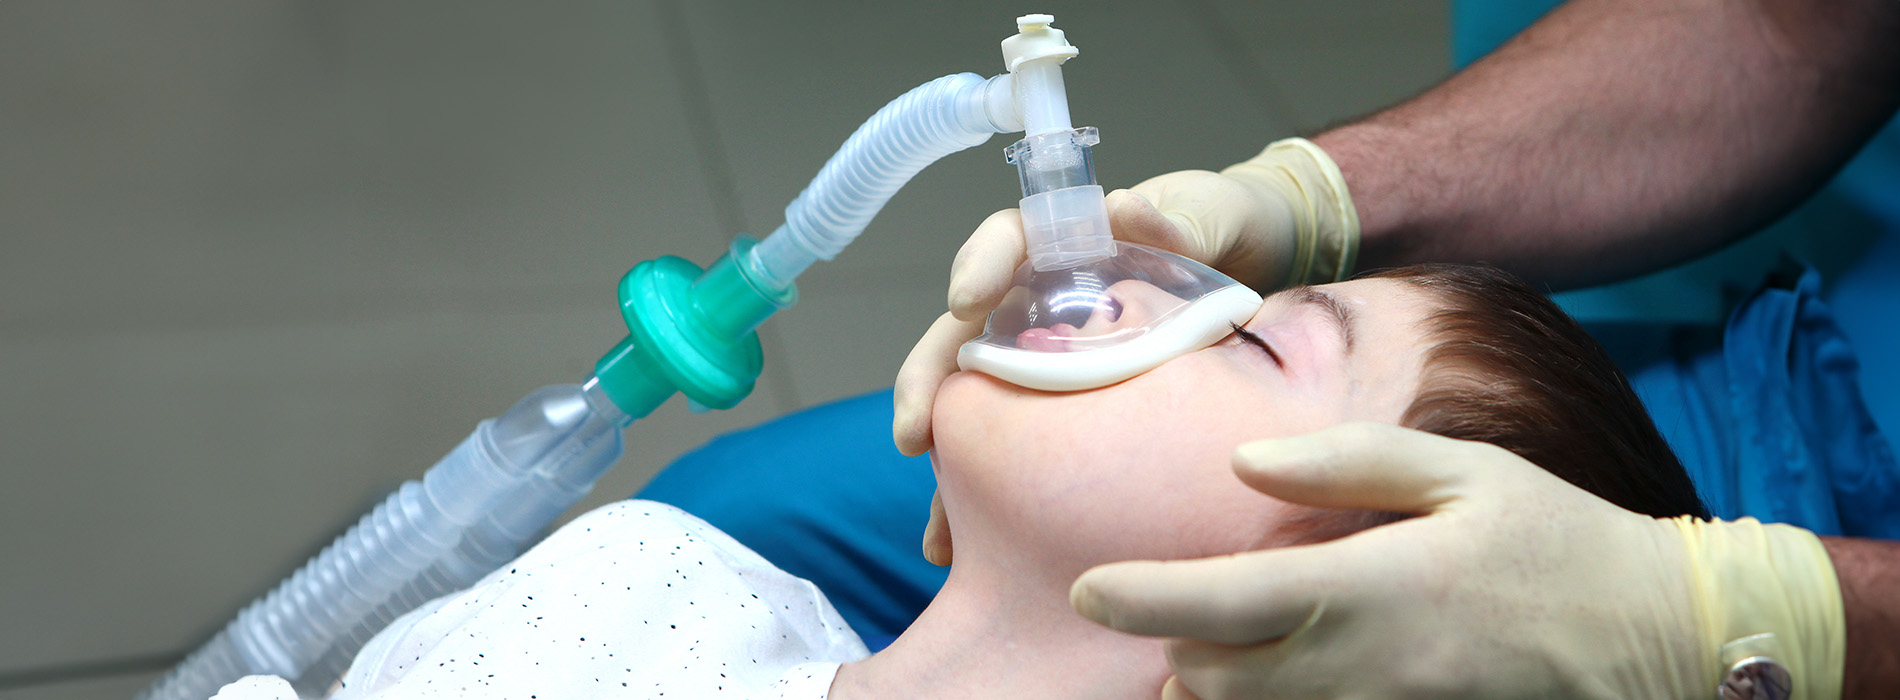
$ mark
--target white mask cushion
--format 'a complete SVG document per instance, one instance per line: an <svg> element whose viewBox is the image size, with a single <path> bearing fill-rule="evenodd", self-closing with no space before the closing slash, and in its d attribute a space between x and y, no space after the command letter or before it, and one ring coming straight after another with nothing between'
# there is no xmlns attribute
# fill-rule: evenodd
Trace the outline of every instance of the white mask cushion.
<svg viewBox="0 0 1900 700"><path fill-rule="evenodd" d="M981 372L1029 389L1058 392L1095 389L1129 379L1184 354L1205 348L1231 333L1231 325L1245 323L1258 311L1263 297L1243 285L1234 284L1199 297L1138 338L1108 347L1069 352L1046 352L1009 348L978 341L967 342L959 349L958 362L960 369Z"/></svg>

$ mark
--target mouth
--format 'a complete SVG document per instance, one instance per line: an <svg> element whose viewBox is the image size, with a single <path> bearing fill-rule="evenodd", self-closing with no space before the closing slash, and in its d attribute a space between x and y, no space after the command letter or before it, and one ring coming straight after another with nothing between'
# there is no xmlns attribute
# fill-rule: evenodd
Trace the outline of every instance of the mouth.
<svg viewBox="0 0 1900 700"><path fill-rule="evenodd" d="M1074 326L1063 322L1048 328L1031 328L1017 335L1016 345L1019 349L1042 352L1063 352L1069 349L1071 340L1079 330Z"/></svg>

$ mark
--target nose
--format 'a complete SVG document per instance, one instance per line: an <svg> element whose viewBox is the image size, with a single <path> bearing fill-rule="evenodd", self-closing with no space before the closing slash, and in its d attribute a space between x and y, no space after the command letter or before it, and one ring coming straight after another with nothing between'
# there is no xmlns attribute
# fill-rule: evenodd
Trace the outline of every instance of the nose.
<svg viewBox="0 0 1900 700"><path fill-rule="evenodd" d="M1180 305L1184 300L1154 285L1142 280L1125 280L1116 283L1104 290L1105 302L1077 335L1085 337L1098 337L1138 331L1154 324L1159 318Z"/></svg>
<svg viewBox="0 0 1900 700"><path fill-rule="evenodd" d="M1057 325L1084 326L1088 324L1116 321L1121 316L1123 305L1109 289L1096 287L1067 290L1050 296L1045 303L1047 313L1043 324L1052 327Z"/></svg>

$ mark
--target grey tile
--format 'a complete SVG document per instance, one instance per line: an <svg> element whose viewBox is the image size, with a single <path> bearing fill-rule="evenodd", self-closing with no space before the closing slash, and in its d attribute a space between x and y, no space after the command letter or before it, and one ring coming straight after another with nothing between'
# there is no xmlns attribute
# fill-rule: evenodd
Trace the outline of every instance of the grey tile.
<svg viewBox="0 0 1900 700"><path fill-rule="evenodd" d="M802 404L809 406L888 387L915 341L943 311L943 280L904 279L894 274L873 275L865 274L846 282L812 284L803 290L801 302L778 318L782 353L792 376L793 389Z"/></svg>
<svg viewBox="0 0 1900 700"><path fill-rule="evenodd" d="M724 250L696 155L677 135L686 127L649 3L591 4L551 11L510 3L311 4L280 1L234 6L199 4L161 10L130 6L106 13L7 4L0 31L0 85L16 96L0 114L9 137L0 148L0 230L8 234L0 264L0 323L11 335L124 326L229 325L374 312L375 308L456 305L459 296L573 284L606 290L631 263L665 252L706 260Z"/></svg>
<svg viewBox="0 0 1900 700"><path fill-rule="evenodd" d="M1183 0L1181 9L1203 28L1209 50L1218 52L1257 103L1283 106L1283 114L1300 132L1312 132L1340 121L1368 114L1424 90L1450 73L1450 7L1445 1L1373 0L1332 0L1325 2L1246 2L1239 0Z"/></svg>
<svg viewBox="0 0 1900 700"><path fill-rule="evenodd" d="M158 673L134 673L30 686L0 691L0 696L10 700L125 700L132 697L158 677Z"/></svg>

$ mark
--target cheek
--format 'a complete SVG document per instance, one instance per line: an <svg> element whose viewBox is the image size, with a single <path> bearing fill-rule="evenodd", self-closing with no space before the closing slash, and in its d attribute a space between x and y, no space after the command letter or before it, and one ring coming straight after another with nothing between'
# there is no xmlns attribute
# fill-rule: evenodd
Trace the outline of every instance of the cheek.
<svg viewBox="0 0 1900 700"><path fill-rule="evenodd" d="M940 386L932 417L935 451L943 464L1021 479L1027 470L1046 471L1094 460L1103 435L1113 435L1115 431L1102 429L1105 424L1126 425L1127 419L1111 401L1103 401L1098 392L1055 394L1025 389L981 373L964 371L953 375Z"/></svg>
<svg viewBox="0 0 1900 700"><path fill-rule="evenodd" d="M1237 490L1251 492L1231 474L1232 448L1247 441L1291 434L1288 423L1299 420L1302 412L1258 388L1255 378L1226 371L1219 363L1177 361L1112 389L1078 397L1077 413L1059 427L1069 456L1086 465L1096 478L1114 482L1104 488L1117 490L1130 498L1169 501L1213 498Z"/></svg>
<svg viewBox="0 0 1900 700"><path fill-rule="evenodd" d="M996 429L997 407L1004 406L1018 397L1020 390L981 374L967 371L953 374L940 385L932 410L932 435L935 446L933 451L940 459L964 459L973 450L994 441L994 437L1004 433Z"/></svg>
<svg viewBox="0 0 1900 700"><path fill-rule="evenodd" d="M1028 391L978 373L956 374L941 387L934 415L940 485L966 527L1020 544L1025 533L1060 532L1056 542L1044 543L1090 564L1132 558L1186 558L1245 550L1271 539L1286 505L1246 487L1231 471L1232 448L1247 441L1298 434L1332 423L1333 410L1269 390L1244 366L1237 368L1214 361L1178 361L1127 382L1095 392L1056 394Z"/></svg>
<svg viewBox="0 0 1900 700"><path fill-rule="evenodd" d="M965 371L953 375L940 386L933 412L933 434L940 451L958 446L1017 457L1042 456L1092 457L1125 439L1151 433L1150 419L1178 417L1190 408L1186 398L1168 389L1165 383L1146 382L1142 376L1105 389L1084 392L1056 393L1027 390L982 373Z"/></svg>

